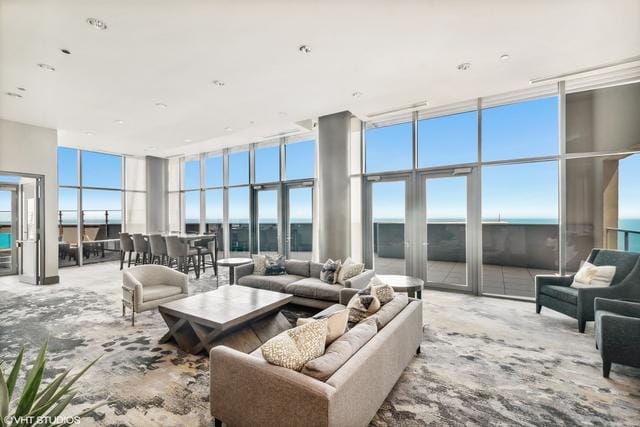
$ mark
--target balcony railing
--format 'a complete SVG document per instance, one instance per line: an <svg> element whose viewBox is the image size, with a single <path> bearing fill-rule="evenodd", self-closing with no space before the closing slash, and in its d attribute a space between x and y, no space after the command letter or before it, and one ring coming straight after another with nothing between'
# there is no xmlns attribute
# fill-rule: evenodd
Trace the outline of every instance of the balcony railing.
<svg viewBox="0 0 640 427"><path fill-rule="evenodd" d="M623 229L617 228L607 228L606 232L608 238L611 232L615 232L620 238L620 233L622 233L622 241L621 243L618 237L617 242L617 249L622 249L625 251L630 251L630 235L640 235L640 231L636 230ZM610 240L607 238L607 242Z"/></svg>

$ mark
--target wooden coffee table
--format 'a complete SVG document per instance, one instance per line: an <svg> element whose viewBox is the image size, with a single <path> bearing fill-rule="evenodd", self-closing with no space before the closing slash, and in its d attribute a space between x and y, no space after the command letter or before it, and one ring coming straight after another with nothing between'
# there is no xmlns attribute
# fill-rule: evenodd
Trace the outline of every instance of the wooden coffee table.
<svg viewBox="0 0 640 427"><path fill-rule="evenodd" d="M381 281L391 286L396 292L407 292L408 296L413 298L417 296L418 300L422 298L422 293L424 282L422 279L409 276L399 275L377 275Z"/></svg>
<svg viewBox="0 0 640 427"><path fill-rule="evenodd" d="M204 351L209 352L212 347L223 344L247 352L252 351L272 337L291 326L279 310L293 299L293 295L239 286L225 286L219 289L163 304L159 306L159 311L169 328L168 332L160 339L161 344L173 339L179 348L191 354L198 354Z"/></svg>
<svg viewBox="0 0 640 427"><path fill-rule="evenodd" d="M224 258L217 261L218 267L229 267L229 284L231 285L235 284L235 267L251 263L254 261L250 258ZM216 280L218 285L218 275L216 275Z"/></svg>

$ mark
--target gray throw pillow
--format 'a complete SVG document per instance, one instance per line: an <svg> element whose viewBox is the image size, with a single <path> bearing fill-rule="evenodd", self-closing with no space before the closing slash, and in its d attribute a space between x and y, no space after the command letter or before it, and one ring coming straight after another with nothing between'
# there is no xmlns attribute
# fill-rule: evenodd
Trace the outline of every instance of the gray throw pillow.
<svg viewBox="0 0 640 427"><path fill-rule="evenodd" d="M268 276L282 275L286 274L285 260L284 256L280 256L274 257L267 255L265 262L265 275Z"/></svg>
<svg viewBox="0 0 640 427"><path fill-rule="evenodd" d="M320 275L320 280L326 283L333 284L337 283L337 275L339 270L341 266L341 261L339 260L333 261L335 260L328 259L324 264L321 270Z"/></svg>

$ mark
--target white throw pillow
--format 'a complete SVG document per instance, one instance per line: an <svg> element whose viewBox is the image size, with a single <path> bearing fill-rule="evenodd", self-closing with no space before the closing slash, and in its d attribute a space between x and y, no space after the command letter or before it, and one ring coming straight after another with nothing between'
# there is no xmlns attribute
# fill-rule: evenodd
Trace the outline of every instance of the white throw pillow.
<svg viewBox="0 0 640 427"><path fill-rule="evenodd" d="M252 257L254 264L254 269L253 274L256 275L264 276L266 271L266 257L265 255L261 255L253 254Z"/></svg>
<svg viewBox="0 0 640 427"><path fill-rule="evenodd" d="M344 285L347 280L360 274L364 269L364 264L360 263L355 263L349 256L341 266L338 272L337 279L337 283Z"/></svg>
<svg viewBox="0 0 640 427"><path fill-rule="evenodd" d="M570 286L574 288L592 288L607 287L611 285L616 272L616 266L596 266L588 262L584 262L574 277L574 281Z"/></svg>

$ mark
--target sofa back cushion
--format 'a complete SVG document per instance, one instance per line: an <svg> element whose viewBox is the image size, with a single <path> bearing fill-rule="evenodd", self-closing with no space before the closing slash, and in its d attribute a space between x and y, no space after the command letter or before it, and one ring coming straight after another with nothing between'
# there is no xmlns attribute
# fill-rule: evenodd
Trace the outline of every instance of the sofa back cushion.
<svg viewBox="0 0 640 427"><path fill-rule="evenodd" d="M301 276L306 277L310 277L310 261L297 260L289 259L291 260L286 260L285 265L287 275L288 274Z"/></svg>
<svg viewBox="0 0 640 427"><path fill-rule="evenodd" d="M322 263L312 262L310 262L310 276L308 277L320 278L320 276L323 265Z"/></svg>
<svg viewBox="0 0 640 427"><path fill-rule="evenodd" d="M610 285L615 285L625 279L638 262L640 254L636 253L602 249L594 249L588 261L597 266L616 266L616 273Z"/></svg>
<svg viewBox="0 0 640 427"><path fill-rule="evenodd" d="M378 330L382 329L385 326L399 313L408 305L409 301L407 295L401 294L395 294L392 300L382 306L372 317L376 322Z"/></svg>
<svg viewBox="0 0 640 427"><path fill-rule="evenodd" d="M307 362L302 370L302 373L322 381L326 381L372 338L377 334L377 327L374 319L370 319L360 323L329 345L323 355Z"/></svg>

